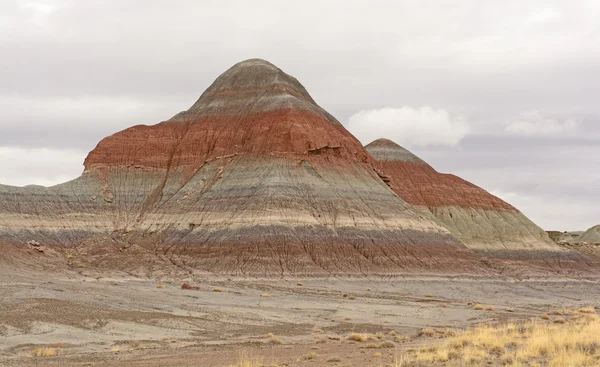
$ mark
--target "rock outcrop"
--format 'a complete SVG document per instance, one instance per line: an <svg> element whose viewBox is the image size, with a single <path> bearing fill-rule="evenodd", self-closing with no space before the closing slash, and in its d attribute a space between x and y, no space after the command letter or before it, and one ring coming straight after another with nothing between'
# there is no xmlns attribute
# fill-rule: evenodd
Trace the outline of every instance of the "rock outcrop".
<svg viewBox="0 0 600 367"><path fill-rule="evenodd" d="M574 252L562 249L553 242L545 232L514 207L479 187L456 176L449 174L441 174L428 164L407 150L387 139L379 139L366 146L367 151L379 162L378 173L398 195L408 203L434 215L440 223L447 228L468 247L478 253L489 258L514 259L518 260L531 259L549 263L557 262L564 267L571 259L575 268L580 261L587 262L580 255Z"/></svg>
<svg viewBox="0 0 600 367"><path fill-rule="evenodd" d="M563 236L558 238L557 244L566 249L576 251L588 257L600 262L600 225L596 225L584 232L574 233L567 233Z"/></svg>
<svg viewBox="0 0 600 367"><path fill-rule="evenodd" d="M84 174L75 180L49 188L31 186L23 188L0 186L0 244L19 248L32 241L45 248L86 254L87 259L95 258L97 266L116 266L126 269L142 266L151 268L163 262L188 271L254 275L298 274L303 275L420 273L449 273L482 272L481 259L466 247L430 214L415 209L391 191L373 170L375 162L358 141L332 116L316 104L305 89L297 80L266 61L255 59L237 64L217 78L190 109L154 126L137 125L102 140L86 159Z"/></svg>

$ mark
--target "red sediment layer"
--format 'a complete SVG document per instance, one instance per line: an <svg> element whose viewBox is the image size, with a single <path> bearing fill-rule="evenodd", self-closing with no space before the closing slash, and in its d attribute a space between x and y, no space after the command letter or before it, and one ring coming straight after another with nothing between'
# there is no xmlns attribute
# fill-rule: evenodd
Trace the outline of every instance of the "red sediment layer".
<svg viewBox="0 0 600 367"><path fill-rule="evenodd" d="M188 121L166 121L154 126L135 126L103 139L85 160L86 170L96 166L141 166L155 168L198 167L208 160L228 155L248 153L269 156L295 157L299 155L321 154L327 152L344 159L369 163L370 157L358 141L348 132L338 127L316 113L306 110L287 109L253 113L243 116L206 116Z"/></svg>
<svg viewBox="0 0 600 367"><path fill-rule="evenodd" d="M518 212L514 207L479 187L455 175L439 173L432 167L413 154L392 141L385 139L379 139L367 145L366 148L375 158L380 175L393 191L410 204L430 207L455 206L479 209Z"/></svg>
<svg viewBox="0 0 600 367"><path fill-rule="evenodd" d="M510 211L518 211L514 207L479 187L461 178L451 174L441 174L427 164L418 162L383 161L379 163L380 168L389 179L390 188L407 202L414 205L421 205L430 207L445 206L457 206L489 210Z"/></svg>

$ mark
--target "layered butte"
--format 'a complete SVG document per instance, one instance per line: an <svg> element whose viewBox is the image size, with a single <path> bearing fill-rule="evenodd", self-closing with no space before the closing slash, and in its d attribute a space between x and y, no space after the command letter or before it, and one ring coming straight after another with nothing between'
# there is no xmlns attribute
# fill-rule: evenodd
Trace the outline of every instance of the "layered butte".
<svg viewBox="0 0 600 367"><path fill-rule="evenodd" d="M359 142L332 116L316 104L305 89L297 80L266 61L254 59L238 63L217 78L190 109L154 126L137 125L103 139L86 159L84 173L78 179L50 188L32 186L21 188L0 186L0 240L4 245L65 250L84 248L92 255L104 248L102 264L113 258L147 258L151 256L184 269L215 273L259 275L299 274L303 275L425 273L459 273L481 271L481 260L432 216L408 205L385 184L373 169L376 163Z"/></svg>
<svg viewBox="0 0 600 367"><path fill-rule="evenodd" d="M391 189L408 203L434 215L440 223L472 250L487 257L510 259L534 259L566 266L572 259L576 262L572 265L576 267L579 262L586 263L586 259L574 252L563 250L552 241L545 232L514 207L479 187L454 175L440 173L421 159L392 141L385 139L379 139L367 145L366 149L378 162L379 175L387 182Z"/></svg>

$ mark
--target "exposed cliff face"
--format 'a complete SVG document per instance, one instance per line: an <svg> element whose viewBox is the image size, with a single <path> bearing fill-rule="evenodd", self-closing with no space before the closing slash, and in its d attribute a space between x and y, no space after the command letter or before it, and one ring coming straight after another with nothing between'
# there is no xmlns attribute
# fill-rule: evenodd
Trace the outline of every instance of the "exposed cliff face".
<svg viewBox="0 0 600 367"><path fill-rule="evenodd" d="M292 274L319 275L339 274L444 273L482 272L481 260L429 214L415 210L392 192L373 170L374 161L357 140L334 118L316 104L297 80L264 60L248 60L234 66L219 77L190 109L154 126L135 126L102 140L85 161L85 170L81 178L50 188L0 186L0 242L19 247L32 241L51 248L75 248L98 254L97 264L117 263L126 269L135 258L152 263L152 256L185 269L216 273L266 275Z"/></svg>
<svg viewBox="0 0 600 367"><path fill-rule="evenodd" d="M565 265L567 260L573 259L579 262L582 257L572 251L564 251L553 242L544 231L511 205L473 184L453 175L439 173L418 157L389 140L379 139L365 147L378 162L379 173L393 190L408 203L434 214L438 221L471 249L487 257L515 259L536 259L552 262L558 259Z"/></svg>

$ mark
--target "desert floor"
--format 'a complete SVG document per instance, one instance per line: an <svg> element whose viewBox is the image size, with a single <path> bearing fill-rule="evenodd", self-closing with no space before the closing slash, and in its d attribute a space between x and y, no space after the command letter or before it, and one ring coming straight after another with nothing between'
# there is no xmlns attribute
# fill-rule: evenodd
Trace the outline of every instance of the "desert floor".
<svg viewBox="0 0 600 367"><path fill-rule="evenodd" d="M155 280L105 274L84 269L52 273L0 268L0 366L232 366L246 358L267 365L294 366L388 366L409 349L440 341L419 333L424 328L444 328L463 329L482 323L530 319L555 309L600 305L600 282L571 279L551 280L472 279L456 277L411 277L356 279L212 279L205 277ZM354 342L347 338L353 332L374 334L374 341ZM473 310L475 304L492 305L494 310ZM199 290L182 290L182 282L197 286Z"/></svg>

